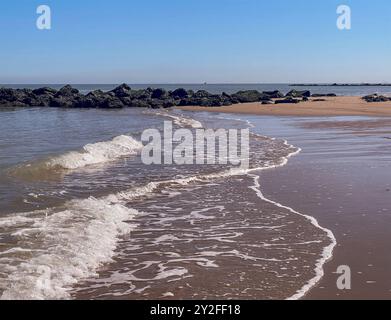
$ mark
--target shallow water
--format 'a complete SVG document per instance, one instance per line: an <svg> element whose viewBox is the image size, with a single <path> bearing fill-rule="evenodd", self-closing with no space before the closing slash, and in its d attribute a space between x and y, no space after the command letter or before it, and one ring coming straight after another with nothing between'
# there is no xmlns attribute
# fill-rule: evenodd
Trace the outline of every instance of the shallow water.
<svg viewBox="0 0 391 320"><path fill-rule="evenodd" d="M177 111L167 113L128 109L113 111L89 110L66 110L38 108L21 110L1 110L0 175L0 293L3 299L114 298L128 299L181 298L233 298L262 299L301 297L321 276L323 263L330 256L334 243L332 234L318 225L316 221L293 210L263 197L259 172L266 168L284 165L292 154L298 153L298 149L282 140L251 134L250 145L250 172L230 173L230 166L221 165L185 166L143 165L140 158L140 134L144 129L155 128L162 130L164 120L173 120L175 128L241 128L252 127L251 122L217 118L204 114L197 115L196 120Z"/></svg>

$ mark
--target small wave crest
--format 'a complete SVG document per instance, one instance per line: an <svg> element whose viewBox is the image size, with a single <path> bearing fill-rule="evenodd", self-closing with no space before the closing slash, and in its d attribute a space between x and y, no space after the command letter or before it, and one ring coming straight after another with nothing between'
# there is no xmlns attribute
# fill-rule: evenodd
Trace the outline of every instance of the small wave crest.
<svg viewBox="0 0 391 320"><path fill-rule="evenodd" d="M201 122L197 120L183 116L184 115L178 115L171 113L158 111L160 112L148 112L148 114L151 114L166 117L172 119L175 124L181 127L189 127L195 129L199 129L203 128L203 126Z"/></svg>
<svg viewBox="0 0 391 320"><path fill-rule="evenodd" d="M73 151L57 156L52 157L48 159L41 160L30 163L19 165L8 170L11 175L26 180L50 180L58 178L54 173L62 173L66 170L73 170L83 168L88 166L101 164L116 160L122 157L127 156L135 155L142 149L143 144L130 136L125 135L121 135L114 138L110 141L98 142L85 145L80 151Z"/></svg>
<svg viewBox="0 0 391 320"><path fill-rule="evenodd" d="M123 156L135 154L143 147L142 143L129 136L123 135L115 137L112 141L93 143L95 144L86 144L81 152L70 152L61 156L52 159L47 162L48 167L59 167L65 169L75 169L84 167L90 165L111 161Z"/></svg>

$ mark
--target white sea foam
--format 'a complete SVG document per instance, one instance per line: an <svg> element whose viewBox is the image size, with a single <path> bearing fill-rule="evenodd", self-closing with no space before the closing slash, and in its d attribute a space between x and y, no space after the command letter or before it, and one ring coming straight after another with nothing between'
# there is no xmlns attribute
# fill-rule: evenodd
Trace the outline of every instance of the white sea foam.
<svg viewBox="0 0 391 320"><path fill-rule="evenodd" d="M196 129L200 129L204 127L203 126L201 122L194 119L182 116L167 112L163 112L159 111L160 112L153 112L152 114L161 116L173 119L173 122L177 125L181 127L188 127Z"/></svg>
<svg viewBox="0 0 391 320"><path fill-rule="evenodd" d="M319 225L318 221L314 217L303 214L289 207L269 199L264 196L260 188L259 177L258 175L251 175L254 180L254 186L250 188L252 188L262 200L273 204L281 208L288 210L293 213L304 217L308 220L316 227L321 230L325 232L331 241L330 245L326 246L323 250L321 258L317 260L315 268L316 276L308 281L305 285L292 296L286 299L289 300L296 300L300 299L306 295L321 279L324 275L324 271L323 267L326 262L332 258L333 252L335 247L337 243L336 239L332 231Z"/></svg>
<svg viewBox="0 0 391 320"><path fill-rule="evenodd" d="M215 118L218 118L216 119L227 120L232 120L240 122L245 122L248 126L250 128L255 128L255 126L251 121L246 119L246 120L239 118L233 118L220 116Z"/></svg>
<svg viewBox="0 0 391 320"><path fill-rule="evenodd" d="M132 155L136 154L143 147L142 143L129 136L122 135L114 138L113 140L104 142L99 142L92 144L88 144L84 146L82 151L78 152L74 151L52 159L47 162L47 165L51 167L59 167L65 169L75 169L84 167L90 165L102 163L115 160L123 156Z"/></svg>
<svg viewBox="0 0 391 320"><path fill-rule="evenodd" d="M17 238L20 244L26 243L26 251L30 251L33 257L27 259L18 265L13 267L6 280L0 280L0 289L5 289L0 299L63 299L70 298L69 289L81 280L95 276L98 268L104 264L110 262L120 237L128 233L136 226L129 223L139 212L124 205L129 201L150 194L160 186L173 183L183 185L199 179L196 176L182 179L152 182L144 186L135 188L98 199L92 197L84 200L75 200L67 203L63 209L50 209L6 217L0 219L0 226L15 227L16 231L11 235ZM44 250L29 250L30 241L41 243ZM187 272L186 270L175 271L163 272L164 276L180 275ZM5 253L5 257L0 257L0 266L6 265L10 262Z"/></svg>
<svg viewBox="0 0 391 320"><path fill-rule="evenodd" d="M179 125L180 126L190 127L195 129L199 129L203 128L203 127L202 123L194 119L182 117L183 116L176 116L171 114L167 116L173 119L175 124Z"/></svg>
<svg viewBox="0 0 391 320"><path fill-rule="evenodd" d="M259 175L254 175L250 173L259 170L266 170L279 167L285 166L288 162L289 158L298 154L302 151L299 147L297 150L292 152L284 158L280 164L266 166L262 168L248 170L248 175L254 179L254 186L251 187L261 199L265 201L287 210L293 213L301 216L305 218L311 222L315 227L325 232L330 240L331 242L328 246L324 247L321 258L317 260L315 267L316 274L314 278L310 279L305 285L292 296L286 299L289 300L298 300L302 298L323 278L324 274L324 264L332 258L334 249L337 245L337 241L332 231L324 227L320 226L319 222L313 217L299 212L287 206L281 204L275 201L269 199L264 196L261 190L259 180L260 179ZM294 148L287 141L283 141L285 145Z"/></svg>
<svg viewBox="0 0 391 320"><path fill-rule="evenodd" d="M21 263L12 266L12 270L6 279L1 280L0 285L4 289L1 299L64 299L69 298L69 287L81 280L95 275L96 270L103 264L110 262L117 244L119 237L130 232L134 226L129 222L138 212L119 203L113 203L105 199L97 199L92 197L88 199L71 201L62 209L48 211L32 212L30 220L15 218L1 218L2 225L12 225L12 223L3 221L11 219L17 224L22 220L29 224L19 228L12 234L24 248L18 248L19 253L28 253ZM9 265L9 259L6 255L14 252L3 252L4 256L0 256L0 265ZM38 243L40 250L30 248L31 243Z"/></svg>

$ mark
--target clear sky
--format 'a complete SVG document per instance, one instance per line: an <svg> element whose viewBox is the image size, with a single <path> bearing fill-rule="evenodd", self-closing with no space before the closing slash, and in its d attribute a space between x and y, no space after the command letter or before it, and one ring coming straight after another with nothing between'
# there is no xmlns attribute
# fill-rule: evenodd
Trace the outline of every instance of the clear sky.
<svg viewBox="0 0 391 320"><path fill-rule="evenodd" d="M167 0L0 0L0 83L201 83L254 83L319 82L391 82L391 1L385 0ZM42 4L50 5L52 12L52 29L44 31L36 29L36 8ZM350 5L352 12L352 30L342 31L336 27L337 6L342 4Z"/></svg>

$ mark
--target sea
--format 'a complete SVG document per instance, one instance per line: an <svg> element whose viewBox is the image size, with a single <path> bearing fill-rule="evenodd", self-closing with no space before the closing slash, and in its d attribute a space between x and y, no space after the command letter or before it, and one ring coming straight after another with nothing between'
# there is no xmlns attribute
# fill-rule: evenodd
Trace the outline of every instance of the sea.
<svg viewBox="0 0 391 320"><path fill-rule="evenodd" d="M268 198L263 194L261 172L280 168L302 150L282 138L263 135L262 126L255 126L250 115L244 121L240 116L202 113L188 113L178 110L157 111L141 109L103 110L90 109L36 108L0 108L0 299L301 299L317 284L324 274L323 266L332 256L336 241L332 232L319 224L315 218ZM141 134L148 129L164 130L164 121L172 121L174 129L250 129L249 169L236 170L230 165L219 164L205 165L145 165L141 157ZM134 89L150 87L201 89L214 93L231 93L241 90L280 90L285 93L293 88L288 85L255 85L130 85ZM391 87L320 87L296 87L300 90L308 89L315 93L335 93L341 95L362 95L377 92L384 94L391 93ZM94 89L111 90L116 85L74 85L84 94ZM44 85L8 85L14 88L36 88Z"/></svg>

